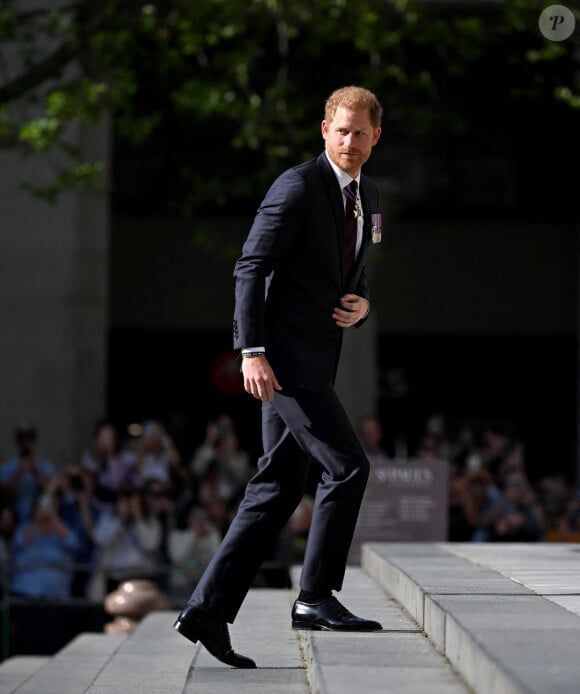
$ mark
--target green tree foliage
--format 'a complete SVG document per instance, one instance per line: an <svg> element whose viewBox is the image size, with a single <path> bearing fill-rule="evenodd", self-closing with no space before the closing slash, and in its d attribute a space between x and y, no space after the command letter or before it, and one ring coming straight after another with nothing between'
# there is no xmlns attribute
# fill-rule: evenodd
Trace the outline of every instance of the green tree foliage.
<svg viewBox="0 0 580 694"><path fill-rule="evenodd" d="M70 133L97 122L105 112L113 113L116 147L146 153L160 146L171 178L171 203L183 214L207 204L223 206L252 198L283 167L319 153L321 104L331 90L346 83L362 83L381 94L389 124L419 139L435 127L458 131L466 127L465 108L477 94L477 70L485 56L500 54L504 97L524 100L550 97L579 109L579 97L569 76L574 41L548 43L537 31L538 5L534 0L513 0L503 3L443 3L408 0L169 0L82 0L52 3L51 9L22 10L18 0L0 0L0 145L56 157L60 167L49 186L28 186L53 201L63 189L97 185L101 171L100 161L86 161ZM545 70L545 65L564 65L568 68Z"/></svg>

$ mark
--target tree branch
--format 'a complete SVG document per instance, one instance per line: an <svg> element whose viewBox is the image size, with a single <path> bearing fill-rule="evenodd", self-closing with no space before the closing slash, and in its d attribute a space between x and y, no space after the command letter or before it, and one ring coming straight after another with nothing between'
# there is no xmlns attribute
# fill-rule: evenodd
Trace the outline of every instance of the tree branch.
<svg viewBox="0 0 580 694"><path fill-rule="evenodd" d="M37 64L31 68L25 73L20 75L0 88L0 103L6 104L22 96L56 74L70 62L75 57L80 53L80 47L74 47L69 41L59 47L42 62Z"/></svg>

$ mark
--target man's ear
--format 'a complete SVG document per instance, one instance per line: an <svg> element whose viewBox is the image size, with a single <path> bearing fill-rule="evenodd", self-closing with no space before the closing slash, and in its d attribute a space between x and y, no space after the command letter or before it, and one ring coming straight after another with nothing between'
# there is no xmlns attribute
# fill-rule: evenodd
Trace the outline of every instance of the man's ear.
<svg viewBox="0 0 580 694"><path fill-rule="evenodd" d="M375 146L378 141L380 137L381 133L381 129L379 126L374 132L372 145Z"/></svg>
<svg viewBox="0 0 580 694"><path fill-rule="evenodd" d="M323 139L327 140L326 139L328 131L328 125L326 121L327 120L323 120L321 124L321 130Z"/></svg>

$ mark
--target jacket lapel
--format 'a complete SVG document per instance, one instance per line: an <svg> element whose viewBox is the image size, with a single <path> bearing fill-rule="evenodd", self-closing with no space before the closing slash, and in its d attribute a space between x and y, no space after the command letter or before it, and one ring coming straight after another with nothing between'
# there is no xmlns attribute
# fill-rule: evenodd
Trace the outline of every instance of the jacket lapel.
<svg viewBox="0 0 580 694"><path fill-rule="evenodd" d="M333 213L335 224L335 231L337 242L340 275L342 278L344 270L343 266L345 250L344 219L344 206L343 197L335 174L330 165L324 152L317 158L317 163L320 169L325 188Z"/></svg>
<svg viewBox="0 0 580 694"><path fill-rule="evenodd" d="M359 188L360 195L363 212L363 228L361 246L355 262L351 280L347 289L348 292L352 292L356 286L363 268L368 250L370 246L371 234L371 211L366 193L364 182L361 176L361 184Z"/></svg>

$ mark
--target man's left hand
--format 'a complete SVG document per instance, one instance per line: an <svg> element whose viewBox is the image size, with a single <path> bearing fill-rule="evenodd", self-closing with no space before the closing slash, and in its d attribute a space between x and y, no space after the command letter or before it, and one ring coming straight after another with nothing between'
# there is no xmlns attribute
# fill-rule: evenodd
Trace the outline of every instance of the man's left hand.
<svg viewBox="0 0 580 694"><path fill-rule="evenodd" d="M340 307L335 308L332 316L338 326L344 328L350 327L366 316L369 310L369 303L365 298L352 294L345 294L340 300Z"/></svg>

